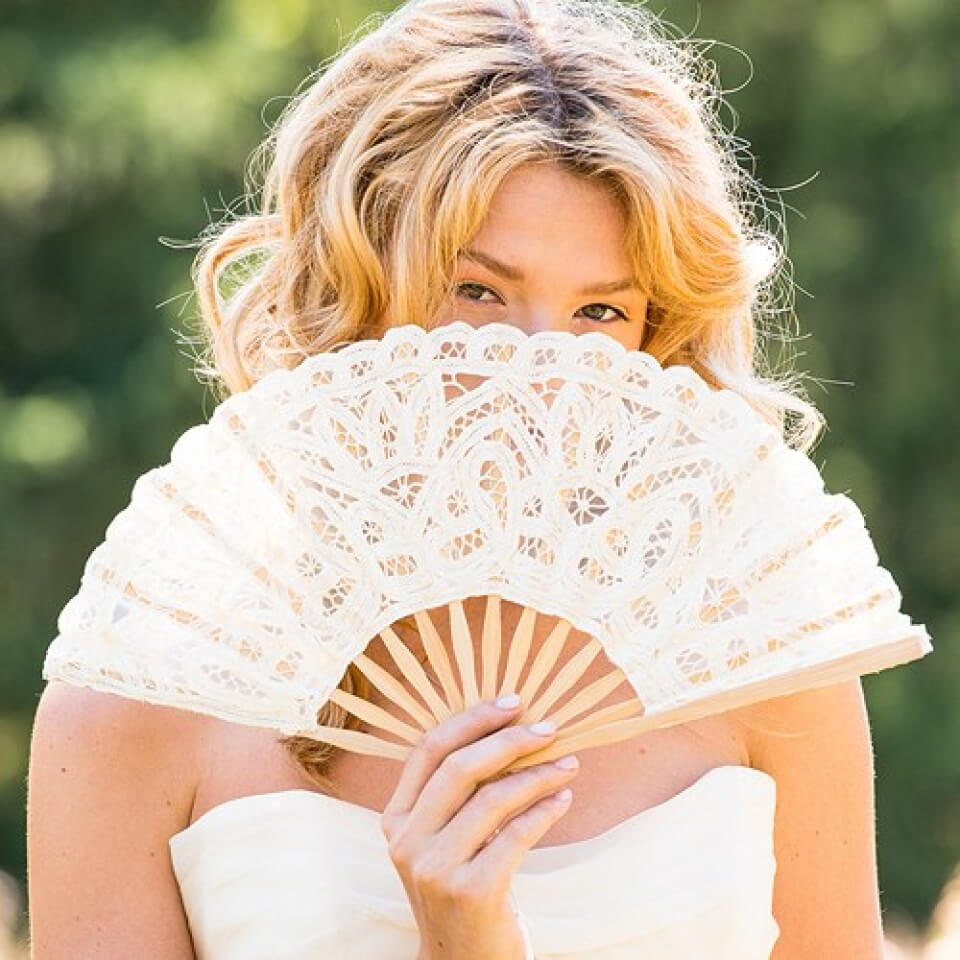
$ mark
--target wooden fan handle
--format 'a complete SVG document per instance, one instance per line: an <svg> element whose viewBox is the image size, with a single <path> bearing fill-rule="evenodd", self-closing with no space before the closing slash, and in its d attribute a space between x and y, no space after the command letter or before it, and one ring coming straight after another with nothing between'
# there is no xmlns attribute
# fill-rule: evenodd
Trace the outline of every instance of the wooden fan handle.
<svg viewBox="0 0 960 960"><path fill-rule="evenodd" d="M927 642L923 637L911 636L890 643L852 653L830 662L792 671L784 675L746 684L660 713L611 720L599 711L582 724L559 730L556 738L547 746L514 762L507 768L507 772L555 759L568 753L625 740L654 729L667 727L752 703L814 687L830 685L918 659L927 651ZM600 719L600 725L591 722Z"/></svg>
<svg viewBox="0 0 960 960"><path fill-rule="evenodd" d="M912 636L864 651L858 651L834 661L740 687L672 710L650 715L633 716L642 706L639 700L614 705L597 711L583 721L561 729L554 741L538 751L518 759L506 768L507 773L552 760L569 753L626 740L652 729L666 727L751 703L813 687L829 685L921 658L927 651L926 642L922 637ZM340 748L364 754L405 761L412 747L391 742L367 733L326 726L296 731L297 735L324 741ZM528 722L522 716L517 722Z"/></svg>

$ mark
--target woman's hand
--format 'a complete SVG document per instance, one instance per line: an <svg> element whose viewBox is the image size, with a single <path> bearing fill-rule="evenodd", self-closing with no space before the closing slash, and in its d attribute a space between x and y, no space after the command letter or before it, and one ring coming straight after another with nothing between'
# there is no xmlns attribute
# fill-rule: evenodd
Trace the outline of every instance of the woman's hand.
<svg viewBox="0 0 960 960"><path fill-rule="evenodd" d="M525 944L509 898L511 879L526 853L569 808L569 800L554 796L575 776L577 766L564 770L554 761L530 766L490 781L514 760L543 747L553 739L554 733L539 734L512 722L521 707L499 708L494 701L485 701L438 724L421 738L406 760L396 788L381 817L382 829L389 843L390 856L404 885L421 934L420 960L523 960Z"/></svg>

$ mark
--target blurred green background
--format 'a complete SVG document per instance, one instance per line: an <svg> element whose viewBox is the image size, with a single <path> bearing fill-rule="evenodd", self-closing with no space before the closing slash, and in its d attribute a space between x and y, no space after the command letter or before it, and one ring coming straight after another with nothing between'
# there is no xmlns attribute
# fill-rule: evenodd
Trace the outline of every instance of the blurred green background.
<svg viewBox="0 0 960 960"><path fill-rule="evenodd" d="M169 459L170 446L187 427L207 418L216 401L195 381L181 336L196 311L187 271L194 252L161 240L189 241L242 197L244 162L302 79L373 11L393 8L389 3L288 0L158 0L147 6L100 0L74 5L6 0L0 29L0 629L0 866L19 886L19 905L11 909L22 934L25 922L25 803L29 737L45 648L55 634L57 613L77 589L85 560L128 499L135 478ZM936 651L922 662L864 678L875 742L880 876L885 922L902 917L923 929L960 854L960 522L957 378L960 233L956 50L960 39L960 6L949 0L713 0L701 8L687 0L662 0L650 6L685 32L719 41L710 49L731 107L725 117L750 144L759 180L782 192L801 332L798 366L817 379L809 388L831 427L813 455L830 491L849 493L863 511L881 559L902 589L905 612L930 630Z"/></svg>

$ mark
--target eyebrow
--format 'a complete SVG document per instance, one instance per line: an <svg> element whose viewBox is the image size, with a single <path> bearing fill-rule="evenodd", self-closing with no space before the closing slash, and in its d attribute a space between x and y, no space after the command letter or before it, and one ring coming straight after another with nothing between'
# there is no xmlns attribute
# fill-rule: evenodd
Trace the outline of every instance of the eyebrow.
<svg viewBox="0 0 960 960"><path fill-rule="evenodd" d="M465 247L459 253L479 263L495 273L499 274L512 281L517 282L523 281L524 275L522 271L476 249ZM590 285L582 288L578 293L583 294L609 294L631 289L640 289L636 282L631 278Z"/></svg>

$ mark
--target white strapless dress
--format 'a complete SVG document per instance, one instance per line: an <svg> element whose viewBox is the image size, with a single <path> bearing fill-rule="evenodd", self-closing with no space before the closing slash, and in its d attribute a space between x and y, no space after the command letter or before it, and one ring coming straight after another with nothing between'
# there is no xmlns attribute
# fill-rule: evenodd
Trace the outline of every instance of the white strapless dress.
<svg viewBox="0 0 960 960"><path fill-rule="evenodd" d="M780 931L773 915L775 781L769 774L749 767L730 765L713 768L677 795L592 838L529 850L513 878L512 896L536 958L626 958L642 960L767 960ZM171 856L198 957L207 960L416 960L420 937L403 885L391 861L377 811L320 793L297 789L236 798L214 807L169 840Z"/></svg>

